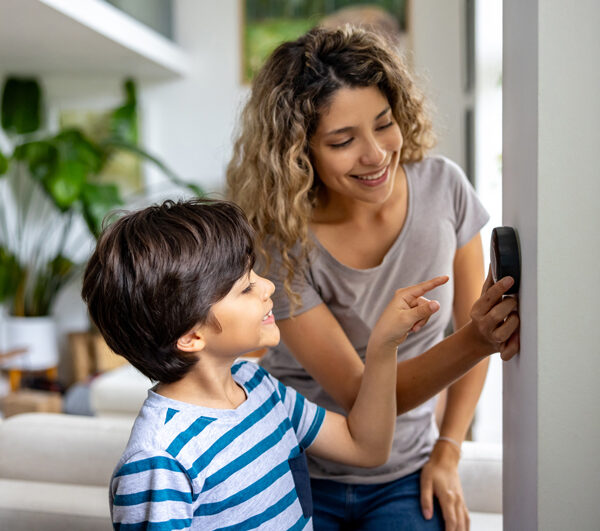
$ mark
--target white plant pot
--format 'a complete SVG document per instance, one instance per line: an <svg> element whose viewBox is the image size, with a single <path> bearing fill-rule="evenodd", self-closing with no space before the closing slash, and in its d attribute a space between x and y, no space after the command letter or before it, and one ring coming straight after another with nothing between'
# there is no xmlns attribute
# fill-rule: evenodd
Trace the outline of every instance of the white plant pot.
<svg viewBox="0 0 600 531"><path fill-rule="evenodd" d="M8 359L0 363L0 367L7 368L32 371L49 369L57 366L59 358L57 340L56 325L52 317L21 317L5 316L0 322L3 329L0 336L3 340L1 350L26 349L25 353Z"/></svg>

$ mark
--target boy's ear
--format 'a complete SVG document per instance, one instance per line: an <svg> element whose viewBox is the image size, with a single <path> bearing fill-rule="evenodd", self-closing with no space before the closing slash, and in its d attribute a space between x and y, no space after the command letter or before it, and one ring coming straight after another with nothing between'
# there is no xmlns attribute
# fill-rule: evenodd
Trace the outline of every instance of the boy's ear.
<svg viewBox="0 0 600 531"><path fill-rule="evenodd" d="M182 336L178 339L176 344L178 349L184 352L197 352L201 351L205 348L206 344L205 338L202 332L202 327L197 326Z"/></svg>

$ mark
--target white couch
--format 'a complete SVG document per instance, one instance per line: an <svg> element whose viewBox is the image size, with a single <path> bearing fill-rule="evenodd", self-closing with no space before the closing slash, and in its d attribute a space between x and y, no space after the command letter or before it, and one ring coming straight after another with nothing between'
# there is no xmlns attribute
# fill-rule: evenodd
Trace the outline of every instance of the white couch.
<svg viewBox="0 0 600 531"><path fill-rule="evenodd" d="M502 450L500 445L492 444L466 442L463 446L463 455L459 469L465 496L471 517L471 530L476 531L494 531L502 529ZM90 387L90 398L92 409L100 416L121 418L134 417L144 401L151 382L131 365L126 365L100 375L93 380Z"/></svg>
<svg viewBox="0 0 600 531"><path fill-rule="evenodd" d="M29 531L34 530L57 531L80 530L91 531L111 529L108 504L108 484L111 473L125 446L130 432L132 417L95 417L42 413L31 413L14 416L0 422L0 531ZM502 529L501 450L500 446L475 443L464 443L460 472L467 503L471 513L471 530L476 531L498 531Z"/></svg>
<svg viewBox="0 0 600 531"><path fill-rule="evenodd" d="M127 442L132 424L131 419L98 418L82 416L44 413L28 413L14 416L0 421L0 531L29 531L36 530L53 531L82 530L91 531L112 529L108 506L108 483L113 470Z"/></svg>
<svg viewBox="0 0 600 531"><path fill-rule="evenodd" d="M90 405L95 414L99 416L135 417L140 409L147 395L147 391L153 385L150 380L131 365L127 364L97 376L90 382Z"/></svg>

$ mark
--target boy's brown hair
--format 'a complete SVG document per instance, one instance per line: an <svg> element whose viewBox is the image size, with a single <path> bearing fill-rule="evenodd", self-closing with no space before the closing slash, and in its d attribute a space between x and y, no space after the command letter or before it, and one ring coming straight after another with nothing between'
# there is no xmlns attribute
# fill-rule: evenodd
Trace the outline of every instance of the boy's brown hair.
<svg viewBox="0 0 600 531"><path fill-rule="evenodd" d="M211 306L223 298L243 275L248 273L254 264L253 231L239 207L229 202L204 199L170 201L127 214L116 221L103 231L85 270L82 293L91 317L112 350L126 358L135 367L152 380L168 383L181 379L196 362L196 358L179 350L176 345L178 339L199 323L219 326L211 312Z"/></svg>

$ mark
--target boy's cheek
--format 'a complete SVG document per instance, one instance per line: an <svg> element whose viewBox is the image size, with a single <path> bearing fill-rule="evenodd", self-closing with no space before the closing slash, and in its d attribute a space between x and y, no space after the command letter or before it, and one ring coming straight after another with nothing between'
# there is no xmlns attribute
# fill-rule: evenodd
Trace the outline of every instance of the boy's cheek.
<svg viewBox="0 0 600 531"><path fill-rule="evenodd" d="M280 340L280 331L277 325L275 323L274 327L273 325L274 329L273 339L268 346L275 346L279 344Z"/></svg>

